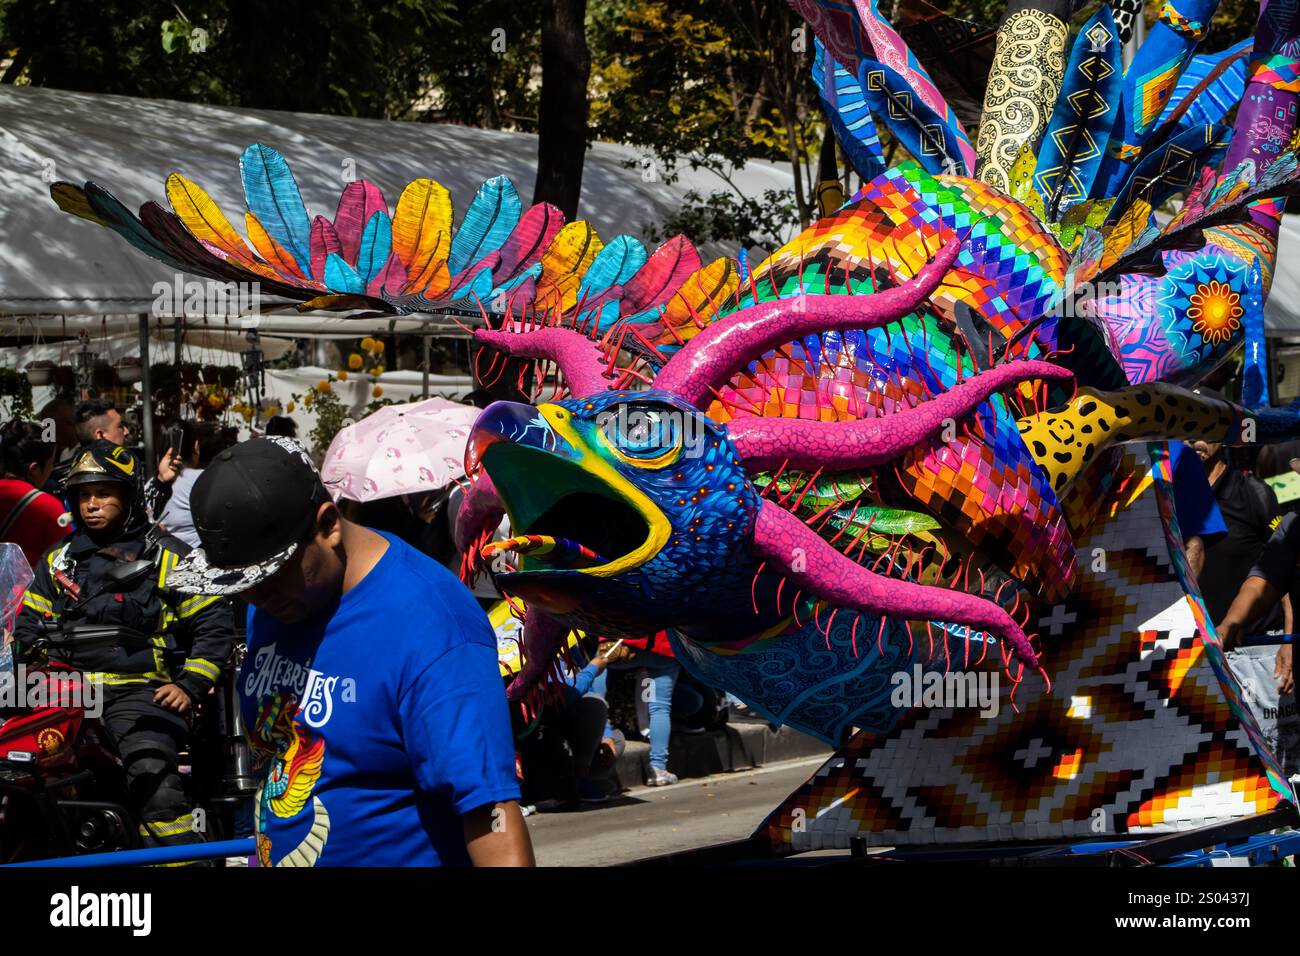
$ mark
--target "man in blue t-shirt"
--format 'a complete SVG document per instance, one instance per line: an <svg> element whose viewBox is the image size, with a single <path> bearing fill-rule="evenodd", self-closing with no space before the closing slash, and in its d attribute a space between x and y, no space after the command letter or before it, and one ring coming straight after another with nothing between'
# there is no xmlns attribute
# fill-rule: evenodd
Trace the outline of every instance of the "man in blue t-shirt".
<svg viewBox="0 0 1300 956"><path fill-rule="evenodd" d="M1172 489L1176 516L1184 543L1189 567L1198 579L1204 567L1206 549L1226 536L1228 529L1199 458L1185 443L1174 441L1169 443L1172 473Z"/></svg>
<svg viewBox="0 0 1300 956"><path fill-rule="evenodd" d="M238 679L245 723L265 776L254 801L258 855L263 865L533 865L532 848L521 811L509 716L491 626L471 594L444 568L399 540L343 520L300 444L279 436L249 441L220 453L191 490L192 516L202 545L167 573L167 584L182 592L243 595L249 602L246 660Z"/></svg>

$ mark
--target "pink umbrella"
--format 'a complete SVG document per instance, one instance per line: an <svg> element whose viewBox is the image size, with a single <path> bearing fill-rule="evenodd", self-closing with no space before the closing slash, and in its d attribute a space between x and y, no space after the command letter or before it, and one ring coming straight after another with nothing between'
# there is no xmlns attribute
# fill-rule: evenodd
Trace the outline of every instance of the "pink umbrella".
<svg viewBox="0 0 1300 956"><path fill-rule="evenodd" d="M336 500L343 497L362 502L435 490L464 477L464 450L469 431L481 410L477 408L437 397L417 402L385 406L364 419L339 431L326 452L321 472L324 483Z"/></svg>

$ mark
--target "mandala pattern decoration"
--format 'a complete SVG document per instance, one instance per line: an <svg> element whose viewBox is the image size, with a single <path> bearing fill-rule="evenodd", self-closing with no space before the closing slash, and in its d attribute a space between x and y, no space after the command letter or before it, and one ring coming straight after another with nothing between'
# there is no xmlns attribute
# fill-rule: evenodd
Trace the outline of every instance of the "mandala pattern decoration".
<svg viewBox="0 0 1300 956"><path fill-rule="evenodd" d="M1215 280L1197 285L1196 291L1189 297L1190 303L1187 309L1187 317L1193 321L1192 330L1212 345L1220 345L1227 342L1241 327L1241 319L1244 313L1241 303L1241 296L1225 283Z"/></svg>
<svg viewBox="0 0 1300 956"><path fill-rule="evenodd" d="M1213 363L1217 357L1226 354L1230 343L1241 338L1241 298L1247 287L1249 268L1246 264L1223 255L1194 257L1171 267L1161 283L1155 303L1158 323L1168 347L1177 356L1182 367L1195 367Z"/></svg>

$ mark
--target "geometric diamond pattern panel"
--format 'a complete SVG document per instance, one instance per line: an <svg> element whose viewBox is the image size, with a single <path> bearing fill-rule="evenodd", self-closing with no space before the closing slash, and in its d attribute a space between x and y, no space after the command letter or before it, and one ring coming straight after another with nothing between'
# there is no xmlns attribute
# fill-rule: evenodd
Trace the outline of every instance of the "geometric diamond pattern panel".
<svg viewBox="0 0 1300 956"><path fill-rule="evenodd" d="M1015 692L1016 713L1005 701L996 717L983 718L977 709L913 709L891 734L858 734L787 799L760 828L782 852L847 847L853 836L881 846L1034 839L1070 839L1108 834L1170 832L1261 813L1278 803L1276 769L1256 755L1207 657L1219 648L1204 645L1170 556L1147 454L1130 445L1115 493L1081 545L1077 584L1065 602L1042 610L1038 621L1054 686L1048 694L1040 679L1030 678Z"/></svg>

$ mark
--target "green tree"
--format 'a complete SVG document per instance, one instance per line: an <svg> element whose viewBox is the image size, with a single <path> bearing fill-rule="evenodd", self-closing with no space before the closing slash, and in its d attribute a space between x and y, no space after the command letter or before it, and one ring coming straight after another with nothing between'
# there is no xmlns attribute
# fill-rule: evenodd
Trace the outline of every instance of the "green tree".
<svg viewBox="0 0 1300 956"><path fill-rule="evenodd" d="M715 171L723 187L708 196L689 196L681 215L665 226L690 223L703 227L705 239L771 242L788 224L809 222L815 213L814 178L823 125L810 75L812 39L786 4L777 0L659 0L637 3L610 1L595 6L593 17L594 68L592 83L592 127L596 137L640 146L653 155L656 171L670 181L683 166ZM793 182L790 191L760 198L743 195L730 181L734 169L755 158L790 162Z"/></svg>
<svg viewBox="0 0 1300 956"><path fill-rule="evenodd" d="M541 79L541 0L455 0L453 15L459 25L442 38L427 81L430 97L417 116L423 120L531 133L537 132L539 95Z"/></svg>
<svg viewBox="0 0 1300 956"><path fill-rule="evenodd" d="M0 46L12 59L2 81L94 92L177 99L256 108L294 110L383 118L406 117L424 91L438 53L439 41L454 25L452 0L408 0L371 5L357 0L185 0L181 6L159 0L99 0L90 11L84 0L6 0L0 8Z"/></svg>

